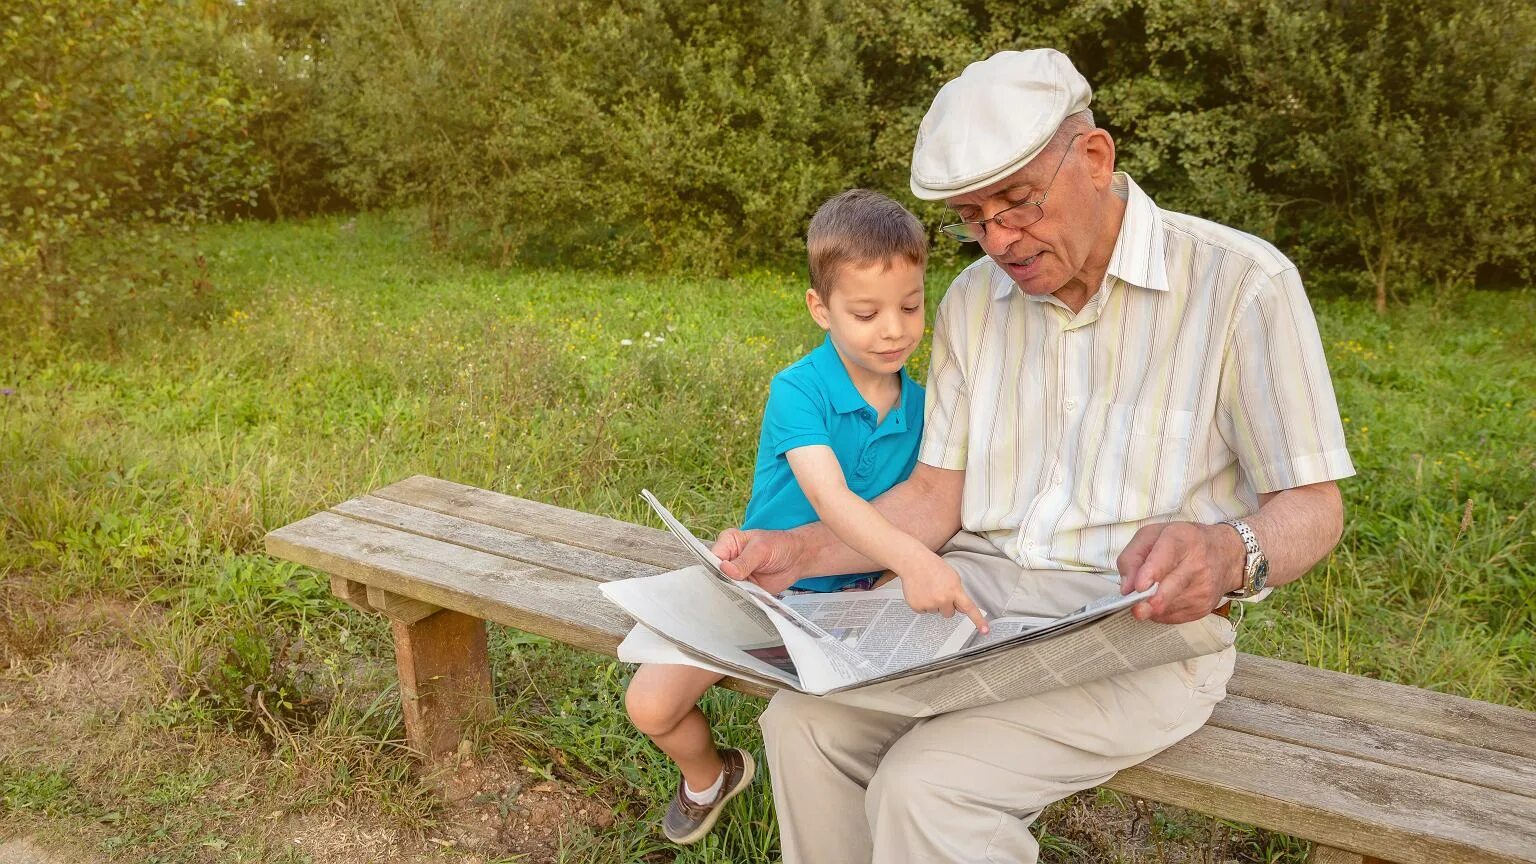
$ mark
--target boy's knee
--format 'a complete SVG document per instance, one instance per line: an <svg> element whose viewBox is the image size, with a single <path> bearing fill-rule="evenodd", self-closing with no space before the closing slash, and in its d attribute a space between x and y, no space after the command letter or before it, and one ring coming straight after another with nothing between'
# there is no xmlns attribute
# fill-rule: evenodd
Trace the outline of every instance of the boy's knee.
<svg viewBox="0 0 1536 864"><path fill-rule="evenodd" d="M625 691L625 708L635 728L642 733L653 738L670 732L692 706L679 704L680 700L661 689L647 685L636 678Z"/></svg>

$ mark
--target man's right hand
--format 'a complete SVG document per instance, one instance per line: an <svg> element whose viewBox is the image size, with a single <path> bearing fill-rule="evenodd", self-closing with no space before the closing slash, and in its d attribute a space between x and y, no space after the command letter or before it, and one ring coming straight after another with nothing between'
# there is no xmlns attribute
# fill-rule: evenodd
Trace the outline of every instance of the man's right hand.
<svg viewBox="0 0 1536 864"><path fill-rule="evenodd" d="M722 562L721 569L728 576L739 581L750 580L769 592L776 594L786 589L801 577L799 573L800 557L804 549L794 531L743 530L732 527L721 533L711 549Z"/></svg>
<svg viewBox="0 0 1536 864"><path fill-rule="evenodd" d="M958 612L970 618L980 633L986 634L990 629L985 616L965 591L958 573L938 555L929 555L927 559L901 569L898 573L905 598L911 608L918 613L936 612L947 618Z"/></svg>

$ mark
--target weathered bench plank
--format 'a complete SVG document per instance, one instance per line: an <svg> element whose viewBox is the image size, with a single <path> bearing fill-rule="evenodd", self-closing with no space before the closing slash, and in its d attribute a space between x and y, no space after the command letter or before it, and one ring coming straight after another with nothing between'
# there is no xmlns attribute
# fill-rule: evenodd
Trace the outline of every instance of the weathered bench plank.
<svg viewBox="0 0 1536 864"><path fill-rule="evenodd" d="M371 495L443 514L458 516L492 526L598 552L620 554L629 559L655 565L665 570L678 569L696 562L666 530L654 529L428 477L417 475L374 491Z"/></svg>
<svg viewBox="0 0 1536 864"><path fill-rule="evenodd" d="M267 546L270 553L323 571L487 620L525 630L588 649L612 654L631 622L624 613L602 598L593 580L402 532L325 511L268 534Z"/></svg>
<svg viewBox="0 0 1536 864"><path fill-rule="evenodd" d="M1247 654L1240 654L1229 693L1420 734L1456 740L1485 749L1536 759L1536 714L1504 706Z"/></svg>
<svg viewBox="0 0 1536 864"><path fill-rule="evenodd" d="M1536 852L1536 714L1241 654L1237 673L1209 725L1187 741L1110 781L1110 788L1408 863L1468 860L1534 862ZM414 477L273 532L267 540L272 553L330 573L343 599L358 600L358 585L451 610L421 620L462 613L611 655L631 622L596 590L599 583L693 563L668 533L424 477ZM765 696L766 688L730 681L733 688ZM1319 846L1320 861L1333 852ZM365 587L360 606L370 608Z"/></svg>
<svg viewBox="0 0 1536 864"><path fill-rule="evenodd" d="M1536 799L1536 760L1506 754L1491 762L1488 750L1454 741L1339 718L1323 713L1231 695L1216 707L1210 723L1223 728L1401 768L1497 790L1512 792Z"/></svg>
<svg viewBox="0 0 1536 864"><path fill-rule="evenodd" d="M1116 790L1303 837L1325 840L1329 845L1409 864L1456 861L1529 862L1536 853L1530 844L1536 835L1536 799L1488 789L1375 762L1208 725L1167 751L1117 775L1108 785Z"/></svg>

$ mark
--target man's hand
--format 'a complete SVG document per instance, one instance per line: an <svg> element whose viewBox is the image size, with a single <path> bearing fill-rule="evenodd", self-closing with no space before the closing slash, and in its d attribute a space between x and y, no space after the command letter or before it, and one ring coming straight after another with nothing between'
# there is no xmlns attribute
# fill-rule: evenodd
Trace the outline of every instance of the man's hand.
<svg viewBox="0 0 1536 864"><path fill-rule="evenodd" d="M964 590L960 577L953 568L937 555L929 555L927 559L901 569L898 573L905 600L913 610L919 613L937 612L947 618L958 612L970 618L980 633L986 634L990 629L985 616Z"/></svg>
<svg viewBox="0 0 1536 864"><path fill-rule="evenodd" d="M1143 590L1156 582L1160 587L1155 595L1133 607L1133 614L1137 619L1173 624L1199 620L1221 604L1223 594L1241 587L1245 550L1240 537L1230 526L1173 522L1146 526L1139 529L1117 559L1122 594Z"/></svg>
<svg viewBox="0 0 1536 864"><path fill-rule="evenodd" d="M729 577L738 581L751 580L769 592L776 594L786 589L801 577L797 571L802 550L797 535L792 531L743 530L732 527L721 533L711 549L722 562L721 569Z"/></svg>

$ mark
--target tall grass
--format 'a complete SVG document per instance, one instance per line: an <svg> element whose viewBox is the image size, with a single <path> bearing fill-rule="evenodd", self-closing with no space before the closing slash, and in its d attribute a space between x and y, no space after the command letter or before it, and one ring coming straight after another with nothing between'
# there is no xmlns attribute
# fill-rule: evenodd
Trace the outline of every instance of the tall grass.
<svg viewBox="0 0 1536 864"><path fill-rule="evenodd" d="M770 376L820 338L803 312L801 279L771 272L714 281L491 270L425 257L404 223L388 217L217 228L203 240L214 288L197 317L170 320L148 313L104 342L11 341L0 359L0 546L0 714L83 639L139 658L147 683L116 708L114 734L95 750L63 747L35 723L0 744L0 826L58 823L103 847L166 860L202 860L244 849L255 859L279 860L268 832L224 827L212 815L254 806L372 813L410 831L433 831L440 800L412 774L393 691L389 640L381 624L333 603L319 577L261 554L264 532L414 472L631 520L647 520L637 491L647 485L705 533L735 523L746 501L760 409ZM1359 476L1344 483L1349 525L1337 552L1310 576L1252 611L1240 637L1243 650L1536 709L1536 514L1536 292L1443 296L1379 317L1352 303L1316 306ZM625 860L672 854L651 828L671 790L657 754L630 731L620 709L624 667L507 630L492 641L503 721L487 729L480 751L512 753L525 770L574 783L621 817L608 830L575 829L564 845L567 860ZM736 805L717 833L678 861L769 860L777 846L765 784ZM755 745L755 703L722 692L708 698L724 736ZM116 626L77 627L65 611L97 604L127 609ZM1069 832L1071 815L1060 808L1047 815L1046 831ZM1045 843L1063 861L1076 842L1057 836ZM930 303L941 295L946 274L932 274Z"/></svg>

